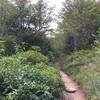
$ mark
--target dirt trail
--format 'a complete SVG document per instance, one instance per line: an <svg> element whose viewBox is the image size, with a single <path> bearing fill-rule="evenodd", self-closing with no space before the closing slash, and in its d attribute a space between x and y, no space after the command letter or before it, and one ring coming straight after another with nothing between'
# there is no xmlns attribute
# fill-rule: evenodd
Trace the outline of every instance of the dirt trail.
<svg viewBox="0 0 100 100"><path fill-rule="evenodd" d="M65 71L61 71L65 69L63 69L65 58L66 57L62 56L58 58L58 65L60 69L60 72L61 78L64 83L65 90L63 92L63 96L62 100L87 100L85 95L83 91L81 90L79 85L71 79L72 78L65 73L63 72Z"/></svg>
<svg viewBox="0 0 100 100"><path fill-rule="evenodd" d="M60 71L61 78L64 83L65 89L65 91L63 91L63 100L86 100L85 95L81 89L80 89L79 85L72 80L69 76L62 71Z"/></svg>

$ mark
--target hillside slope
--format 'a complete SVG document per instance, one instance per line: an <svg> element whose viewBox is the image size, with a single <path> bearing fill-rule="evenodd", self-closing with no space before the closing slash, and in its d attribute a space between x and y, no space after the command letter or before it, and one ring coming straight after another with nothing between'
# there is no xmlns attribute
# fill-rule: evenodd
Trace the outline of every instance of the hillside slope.
<svg viewBox="0 0 100 100"><path fill-rule="evenodd" d="M87 95L88 100L100 100L100 45L99 45L95 47L92 48L94 49L88 50L82 50L78 52L73 53L73 54L68 57L67 58L65 62L64 69L66 72L67 73L72 76L73 79L81 85L81 88L82 86Z"/></svg>

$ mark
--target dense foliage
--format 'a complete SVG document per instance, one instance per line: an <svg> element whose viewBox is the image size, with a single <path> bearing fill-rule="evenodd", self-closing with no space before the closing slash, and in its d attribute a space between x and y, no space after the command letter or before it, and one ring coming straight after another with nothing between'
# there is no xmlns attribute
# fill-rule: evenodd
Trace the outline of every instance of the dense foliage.
<svg viewBox="0 0 100 100"><path fill-rule="evenodd" d="M60 12L56 22L58 22L58 26L57 30L53 31L52 24L54 20L55 14L53 14L53 7L50 7L45 1L47 0L38 0L37 3L32 3L31 0L0 0L0 100L60 100L60 97L62 85L59 74L59 71L52 66L55 61L59 60L59 57L63 58L67 55L64 67L65 71L70 75L82 86L86 93L89 100L99 100L100 98L100 58L100 0L66 0L63 4L62 10ZM65 61L59 61L62 63Z"/></svg>
<svg viewBox="0 0 100 100"><path fill-rule="evenodd" d="M40 53L39 53L35 51L28 51L19 54L8 57L3 57L0 61L0 96L2 98L1 100L5 99L3 100L59 100L56 98L60 98L59 95L59 91L61 90L62 82L61 83L59 74L56 69L55 69L47 64L48 63L48 59Z"/></svg>
<svg viewBox="0 0 100 100"><path fill-rule="evenodd" d="M76 52L69 56L66 60L66 62L64 68L68 74L72 76L74 80L75 79L81 86L82 88L83 86L84 91L85 91L88 98L88 100L99 100L100 96L100 45L99 45L95 47L94 47L90 50L82 50L78 52Z"/></svg>
<svg viewBox="0 0 100 100"><path fill-rule="evenodd" d="M55 48L59 48L61 49L62 47L62 52L64 52L68 54L78 50L89 48L91 47L91 44L93 44L96 36L97 36L96 32L97 30L100 26L100 13L99 15L100 9L100 2L96 0L65 0L65 3L64 1L62 9L59 15L60 20L58 20L58 28L56 33L58 33L55 36L56 38L54 42L55 45L54 50Z"/></svg>
<svg viewBox="0 0 100 100"><path fill-rule="evenodd" d="M51 29L50 25L53 19L52 16L52 7L49 7L47 3L43 0L38 0L38 2L34 4L30 1L28 0L0 0L0 37L2 37L6 42L5 44L7 48L5 49L8 49L6 52L9 56L10 55L14 53L15 53L15 48L13 46L16 45L12 43L15 43L23 49L25 50L29 50L33 45L38 46L40 46L41 50L42 53L46 55L47 55L48 51L49 51L51 50L50 46L50 42L48 38L46 36L47 33L51 33L52 31L52 27ZM8 38L8 37L13 37L9 39ZM11 51L10 48L7 47L9 47L11 46Z"/></svg>

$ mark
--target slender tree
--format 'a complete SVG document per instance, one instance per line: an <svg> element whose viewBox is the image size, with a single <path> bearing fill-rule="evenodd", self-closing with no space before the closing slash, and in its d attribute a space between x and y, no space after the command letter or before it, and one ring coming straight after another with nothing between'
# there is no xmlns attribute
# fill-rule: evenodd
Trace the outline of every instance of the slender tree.
<svg viewBox="0 0 100 100"><path fill-rule="evenodd" d="M48 4L43 1L44 0L40 0L36 3L38 4L33 5L32 11L32 15L30 20L30 24L33 26L32 29L34 32L35 33L40 33L45 34L45 33L53 30L50 28L50 24L52 21L53 20L52 15L52 8L48 7Z"/></svg>

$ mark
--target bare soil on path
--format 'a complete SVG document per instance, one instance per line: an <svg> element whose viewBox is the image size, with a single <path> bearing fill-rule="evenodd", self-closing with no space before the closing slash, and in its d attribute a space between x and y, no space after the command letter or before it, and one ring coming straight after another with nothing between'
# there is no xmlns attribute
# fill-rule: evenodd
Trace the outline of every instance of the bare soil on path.
<svg viewBox="0 0 100 100"><path fill-rule="evenodd" d="M74 81L73 81L71 77L69 76L63 71L61 71L65 69L63 69L64 65L65 62L64 62L66 58L66 56L62 56L58 58L58 65L60 72L61 79L64 83L64 85L63 96L61 100L87 100L86 97L85 93L83 91L78 84Z"/></svg>
<svg viewBox="0 0 100 100"><path fill-rule="evenodd" d="M62 100L87 100L84 93L83 92L80 88L78 84L72 80L69 76L62 71L60 71L61 78L64 83L65 89L63 92L63 96Z"/></svg>

